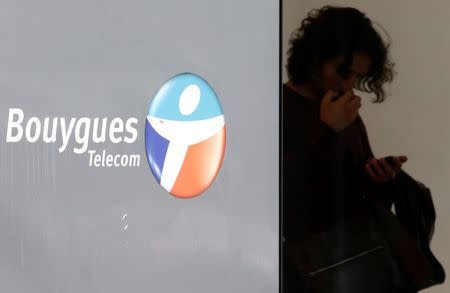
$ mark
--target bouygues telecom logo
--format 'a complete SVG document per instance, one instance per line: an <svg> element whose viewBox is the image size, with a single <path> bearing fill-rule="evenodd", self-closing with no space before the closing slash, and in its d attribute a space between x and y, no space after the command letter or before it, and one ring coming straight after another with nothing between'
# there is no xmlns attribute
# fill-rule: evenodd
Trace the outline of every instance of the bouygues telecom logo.
<svg viewBox="0 0 450 293"><path fill-rule="evenodd" d="M182 198L190 198L199 195L209 187L218 173L224 156L226 139L224 116L217 96L209 84L199 76L191 73L183 73L176 76L166 82L152 99L145 121L145 146L147 158L151 171L159 184L172 195ZM141 167L141 153L114 153L112 145L123 144L134 144L137 140L139 119L135 117L124 118L120 117L63 117L59 115L55 117L39 117L30 115L17 106L9 109L6 133L6 142L11 144L24 142L29 143L42 142L46 144L56 145L59 153L72 150L74 154L85 157L90 168L116 168Z"/></svg>
<svg viewBox="0 0 450 293"><path fill-rule="evenodd" d="M157 182L167 191L174 196L181 198L192 198L204 192L211 184L217 175L223 160L226 143L226 135L224 115L218 97L210 85L200 76L190 73L184 73L175 76L166 82L159 90L153 98L148 109L145 130L145 145L148 164Z"/></svg>

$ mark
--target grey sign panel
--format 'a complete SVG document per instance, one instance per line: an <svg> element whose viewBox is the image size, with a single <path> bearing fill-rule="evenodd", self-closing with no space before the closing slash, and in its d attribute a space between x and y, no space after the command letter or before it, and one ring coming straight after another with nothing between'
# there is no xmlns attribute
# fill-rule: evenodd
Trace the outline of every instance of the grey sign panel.
<svg viewBox="0 0 450 293"><path fill-rule="evenodd" d="M278 292L278 83L279 1L206 1L202 0L148 1L4 1L0 2L0 180L0 292L32 292ZM153 96L168 79L181 72L192 72L203 77L216 92L224 113L227 135L226 151L221 169L209 189L196 198L180 199L172 196L159 185L147 164L145 149L145 125L147 110ZM131 118L137 118L135 141L113 143L108 133L104 142L94 142L91 133L84 138L86 123L76 124L83 118L92 124L105 118L109 128L114 117L124 122ZM133 155L140 157L139 166L90 166L90 153L93 149L99 156ZM55 142L46 142L43 133L46 122L48 131L55 117L57 122ZM20 125L14 128L7 124L11 117ZM66 134L72 117L74 121L72 133ZM19 111L10 109L21 109L24 121L18 123ZM16 141L8 142L8 127Z"/></svg>

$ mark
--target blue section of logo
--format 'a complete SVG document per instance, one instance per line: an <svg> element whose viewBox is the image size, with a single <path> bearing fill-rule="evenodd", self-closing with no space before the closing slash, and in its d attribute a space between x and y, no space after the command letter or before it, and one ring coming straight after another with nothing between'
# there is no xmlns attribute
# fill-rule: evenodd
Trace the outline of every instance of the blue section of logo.
<svg viewBox="0 0 450 293"><path fill-rule="evenodd" d="M156 180L160 183L162 170L164 163L165 158L169 143L169 141L165 139L156 132L147 119L146 118L145 134L146 132L145 138L146 152L147 156L147 160Z"/></svg>
<svg viewBox="0 0 450 293"><path fill-rule="evenodd" d="M203 79L199 76L191 73L184 73L175 76L167 82L164 85L157 93L153 99L148 111L148 115L159 118L164 119L180 121L194 121L212 118L224 114L218 100L217 96L210 85ZM184 116L179 110L179 98L185 88L191 85L196 85L200 90L201 96L200 103L193 113Z"/></svg>

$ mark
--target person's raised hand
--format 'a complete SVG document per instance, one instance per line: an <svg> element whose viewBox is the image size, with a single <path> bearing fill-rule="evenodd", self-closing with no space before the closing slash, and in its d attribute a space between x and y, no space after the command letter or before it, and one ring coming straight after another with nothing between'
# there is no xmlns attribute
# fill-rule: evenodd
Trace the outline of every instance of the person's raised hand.
<svg viewBox="0 0 450 293"><path fill-rule="evenodd" d="M372 158L368 160L365 166L365 170L366 172L374 183L382 183L387 182L394 179L400 170L402 166L408 159L406 156L392 156L392 160L394 164L392 165L385 159L387 158L382 158L378 159Z"/></svg>
<svg viewBox="0 0 450 293"><path fill-rule="evenodd" d="M346 92L336 100L334 102L333 99L337 94L336 92L330 90L326 92L326 93L321 102L320 111L320 119L337 132L340 132L353 122L357 118L359 109L361 106L361 98L355 95L353 89Z"/></svg>

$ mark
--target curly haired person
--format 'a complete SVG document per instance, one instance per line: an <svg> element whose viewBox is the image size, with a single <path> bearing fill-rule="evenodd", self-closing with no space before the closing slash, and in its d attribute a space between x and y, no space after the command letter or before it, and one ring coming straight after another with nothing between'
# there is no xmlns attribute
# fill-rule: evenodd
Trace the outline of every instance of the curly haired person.
<svg viewBox="0 0 450 293"><path fill-rule="evenodd" d="M393 179L407 160L407 156L399 155L388 158L376 158L372 152L364 123L358 112L361 106L361 98L355 93L354 89L375 94L375 103L383 102L387 96L382 86L394 80L393 64L389 57L389 46L375 29L371 20L362 12L354 8L326 6L310 12L293 35L288 52L287 69L289 81L283 85L283 243L283 288L285 293L296 292L358 292L413 292L407 288L404 275L385 243L371 214L371 205L378 205L390 210L392 206L392 195L388 192Z"/></svg>

